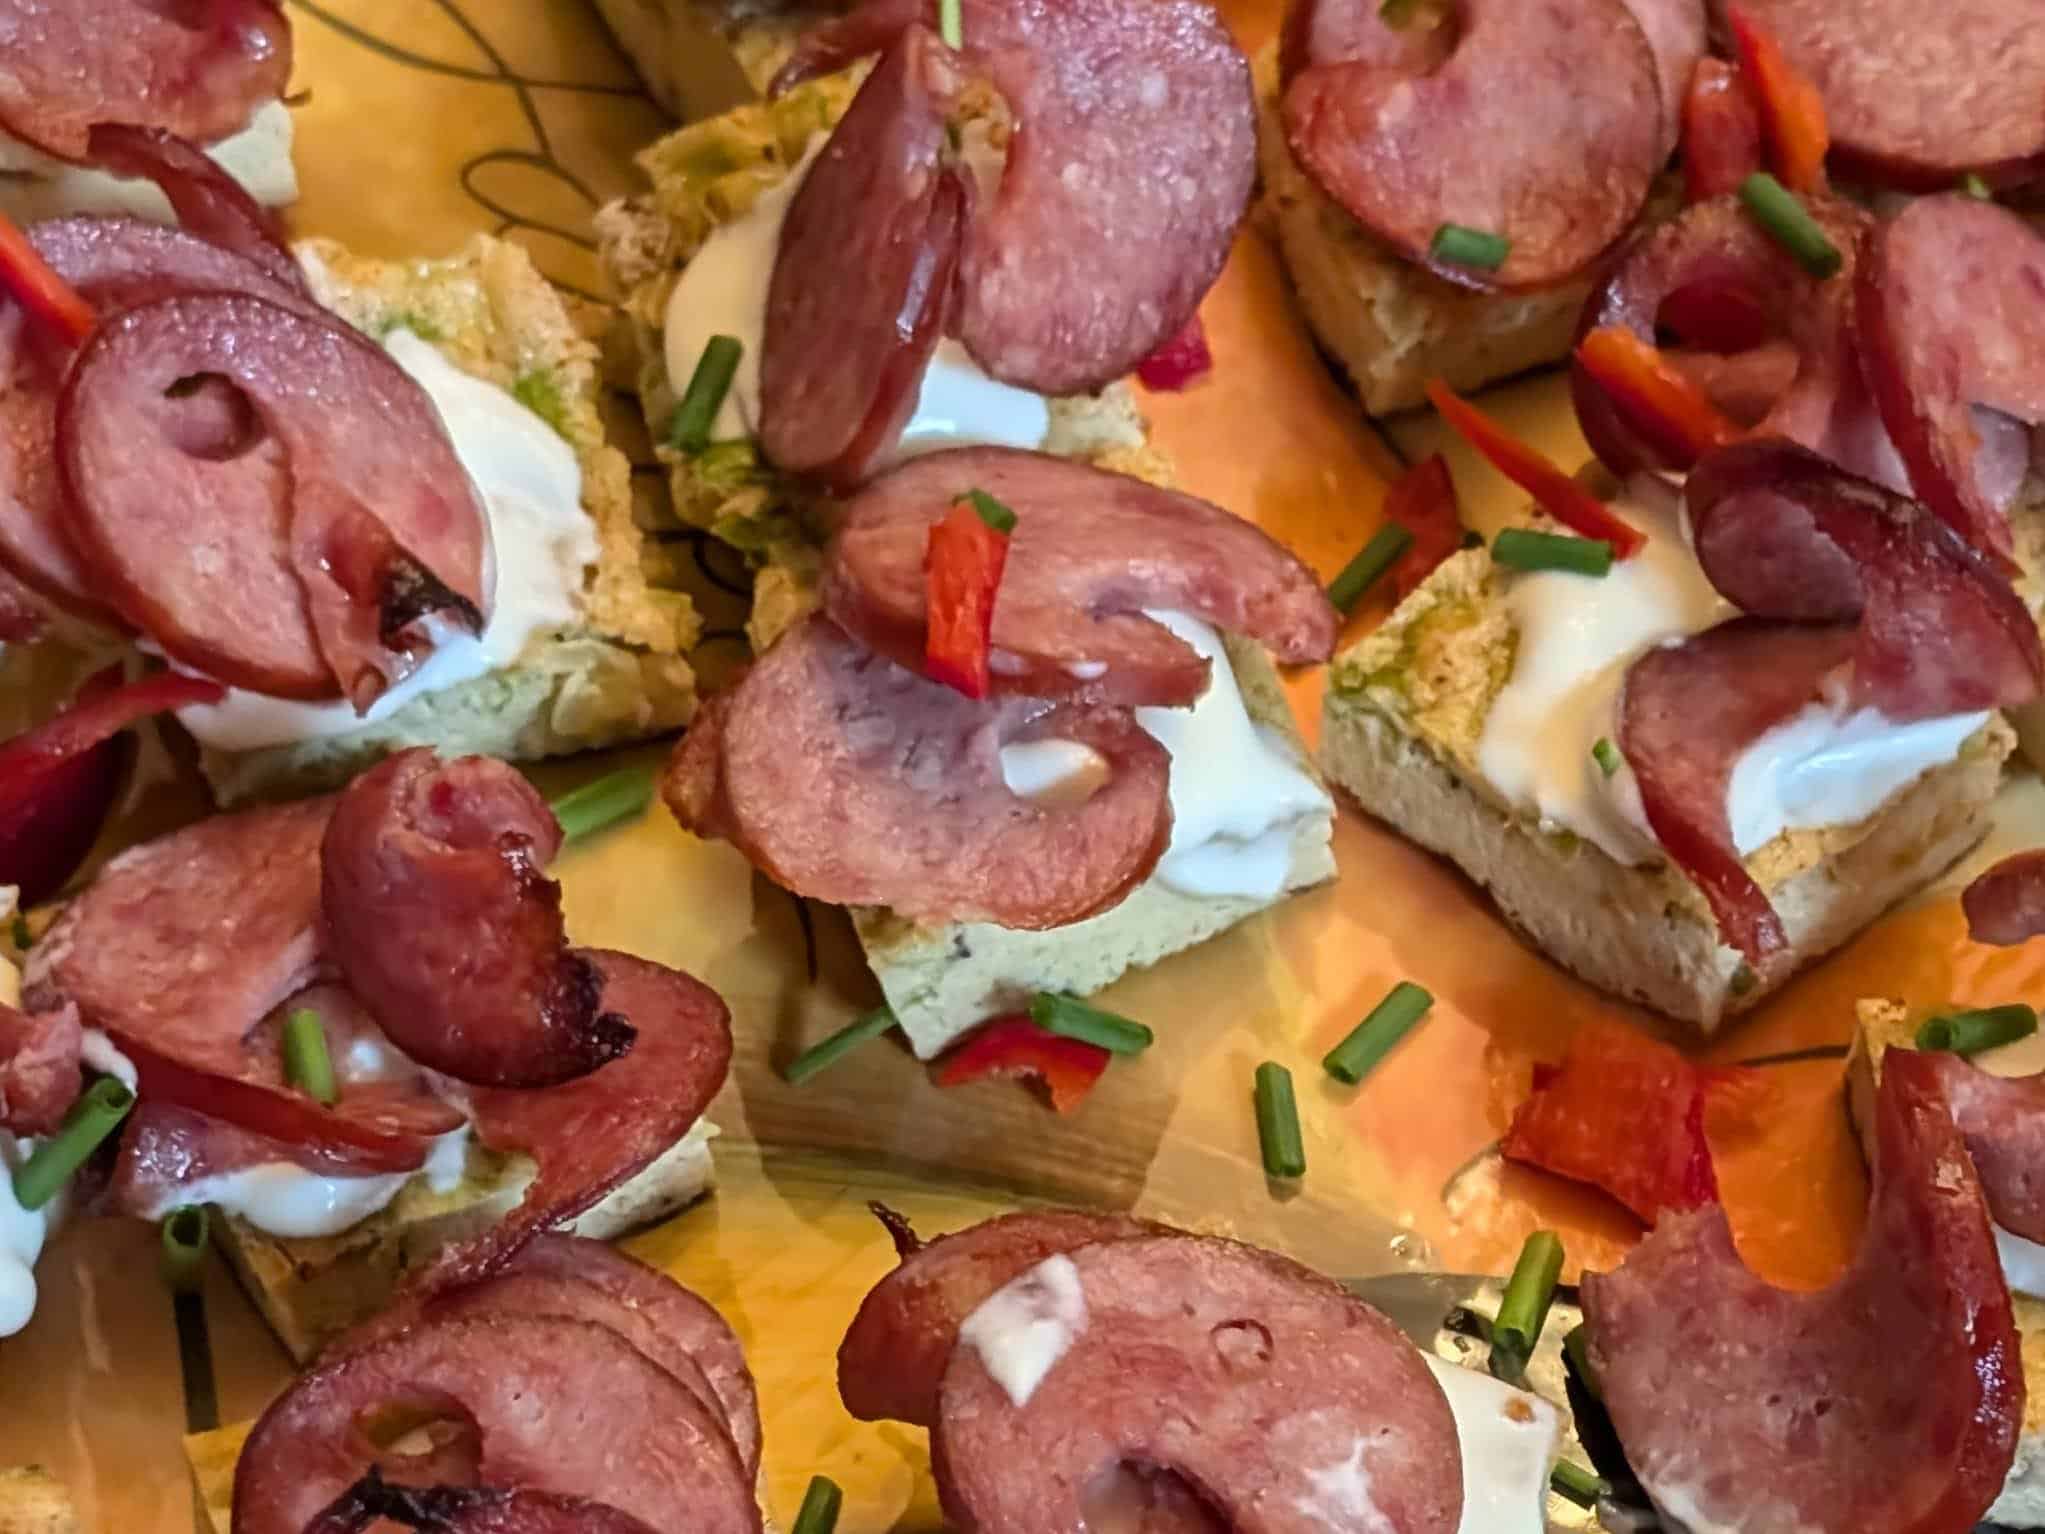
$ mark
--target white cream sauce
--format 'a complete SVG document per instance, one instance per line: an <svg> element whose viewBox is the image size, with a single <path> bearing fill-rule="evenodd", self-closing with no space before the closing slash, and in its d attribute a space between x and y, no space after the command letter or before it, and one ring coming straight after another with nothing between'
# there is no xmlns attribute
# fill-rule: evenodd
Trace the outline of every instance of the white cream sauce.
<svg viewBox="0 0 2045 1534"><path fill-rule="evenodd" d="M1618 697L1630 664L1650 647L1679 641L1735 616L1735 609L1711 587L1692 551L1677 488L1643 476L1630 482L1615 510L1648 535L1644 547L1600 579L1556 570L1513 575L1506 598L1519 639L1514 670L1487 715L1477 754L1477 770L1502 798L1549 829L1575 833L1627 866L1659 858L1630 765L1608 776L1592 754L1600 739L1618 744ZM1727 808L1739 851L1750 854L1786 830L1813 829L1863 820L1923 773L1955 759L1961 746L1988 718L1979 712L1900 724L1871 709L1849 710L1842 698L1820 698L1749 746L1734 766Z"/></svg>
<svg viewBox="0 0 2045 1534"><path fill-rule="evenodd" d="M192 1180L165 1191L158 1206L139 1211L144 1219L159 1220L179 1205L209 1203L274 1236L293 1239L335 1236L388 1206L412 1176L424 1176L435 1193L448 1193L460 1182L466 1162L469 1128L465 1125L436 1140L421 1171L362 1176L327 1176L289 1162L269 1162Z"/></svg>
<svg viewBox="0 0 2045 1534"><path fill-rule="evenodd" d="M28 1158L36 1142L0 1131L0 1338L20 1332L32 1318L38 1297L34 1268L47 1239L61 1219L67 1196L62 1192L36 1212L23 1209L14 1196L12 1175Z"/></svg>
<svg viewBox="0 0 2045 1534"><path fill-rule="evenodd" d="M81 1031L81 1059L85 1066L93 1071L116 1079L132 1093L138 1086L138 1073L134 1064L102 1030L87 1027Z"/></svg>
<svg viewBox="0 0 2045 1534"><path fill-rule="evenodd" d="M509 392L459 370L419 336L400 328L384 341L388 353L430 396L446 427L457 455L473 481L489 518L495 580L488 621L480 637L439 626L435 648L421 667L359 716L345 700L311 705L235 689L220 704L180 709L178 719L203 743L223 750L247 750L351 732L396 712L417 697L485 675L513 663L534 639L567 627L578 618L585 571L600 557L594 525L581 503L581 470L572 446Z"/></svg>
<svg viewBox="0 0 2045 1534"><path fill-rule="evenodd" d="M1330 797L1249 714L1221 638L1213 628L1183 614L1160 610L1149 613L1210 661L1210 686L1191 709L1138 708L1137 723L1168 749L1172 759L1169 790L1174 819L1170 845L1152 877L1186 896L1272 899L1282 891L1291 862L1291 839L1302 818L1333 813ZM1002 753L1003 776L1011 791L1030 798L1083 798L1107 778L1107 763L1092 749L1064 740L1005 747Z"/></svg>
<svg viewBox="0 0 2045 1534"><path fill-rule="evenodd" d="M760 419L760 364L769 291L786 213L822 148L822 140L782 183L761 195L746 214L717 228L682 271L671 295L663 323L665 356L670 385L678 399L683 394L710 340L721 333L738 339L743 349L733 382L712 425L712 439L756 437ZM898 459L943 447L985 443L1036 450L1049 432L1048 404L1040 395L996 382L979 369L959 342L941 341L927 368L916 405L895 454Z"/></svg>
<svg viewBox="0 0 2045 1534"><path fill-rule="evenodd" d="M1309 1491L1294 1503L1300 1511L1345 1534L1395 1534L1394 1526L1373 1500L1371 1478L1365 1463L1367 1444L1359 1437L1345 1460L1325 1467L1304 1469Z"/></svg>
<svg viewBox="0 0 2045 1534"><path fill-rule="evenodd" d="M1047 1375L1087 1327L1087 1307L1078 1269L1067 1255L1054 1255L1010 1282L979 1305L959 1328L959 1343L976 1351L989 1374L1018 1408L1025 1406Z"/></svg>
<svg viewBox="0 0 2045 1534"><path fill-rule="evenodd" d="M1462 1460L1464 1495L1460 1534L1544 1534L1549 1474L1559 1451L1562 1423L1558 1409L1537 1395L1514 1388L1488 1375L1427 1355L1425 1360L1445 1392L1457 1428Z"/></svg>

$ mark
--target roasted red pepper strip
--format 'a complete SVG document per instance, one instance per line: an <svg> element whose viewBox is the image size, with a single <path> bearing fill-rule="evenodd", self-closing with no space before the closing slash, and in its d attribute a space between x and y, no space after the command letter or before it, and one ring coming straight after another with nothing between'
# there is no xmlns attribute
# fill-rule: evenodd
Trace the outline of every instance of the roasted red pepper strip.
<svg viewBox="0 0 2045 1534"><path fill-rule="evenodd" d="M1601 327L1589 333L1577 347L1578 360L1635 428L1660 445L1672 466L1687 469L1709 449L1737 440L1743 432L1694 382L1673 368L1655 347L1624 327Z"/></svg>
<svg viewBox="0 0 2045 1534"><path fill-rule="evenodd" d="M935 1069L935 1082L942 1087L953 1087L993 1077L1028 1078L1040 1083L1057 1113L1069 1113L1081 1102L1108 1066L1110 1052L1090 1043L1050 1033L1022 1014L997 1017L978 1028L947 1054Z"/></svg>
<svg viewBox="0 0 2045 1534"><path fill-rule="evenodd" d="M1743 80L1753 94L1768 143L1770 161L1777 176L1792 192L1809 193L1823 189L1825 157L1829 148L1829 132L1822 98L1815 84L1791 64L1774 35L1739 5L1732 5L1727 13Z"/></svg>
<svg viewBox="0 0 2045 1534"><path fill-rule="evenodd" d="M992 613L1008 550L1009 536L991 526L968 500L962 499L930 531L926 557L927 609L926 674L975 700L988 696Z"/></svg>
<svg viewBox="0 0 2045 1534"><path fill-rule="evenodd" d="M1196 312L1183 329L1137 366L1137 377L1147 389L1162 392L1175 392L1185 389L1212 371L1214 363L1201 319Z"/></svg>
<svg viewBox="0 0 2045 1534"><path fill-rule="evenodd" d="M1504 1157L1602 1188L1650 1225L1663 1210L1687 1210L1718 1200L1718 1187L1705 1127L1708 1097L1723 1093L1733 1104L1751 1103L1757 1083L1749 1069L1701 1067L1670 1046L1618 1021L1595 1021L1578 1029L1560 1066L1536 1066L1533 1095L1517 1110L1501 1148Z"/></svg>
<svg viewBox="0 0 2045 1534"><path fill-rule="evenodd" d="M1400 524L1412 537L1412 544L1389 571L1396 600L1403 601L1433 570L1462 547L1466 531L1460 519L1453 482L1445 458L1438 453L1406 470L1387 490L1383 509L1387 520Z"/></svg>
<svg viewBox="0 0 2045 1534"><path fill-rule="evenodd" d="M0 746L0 884L18 885L23 903L32 903L58 891L90 850L118 791L124 761L116 738L125 727L149 715L191 703L217 701L225 692L216 682L169 673L124 686L118 665L99 673L82 688L78 699L56 717Z"/></svg>
<svg viewBox="0 0 2045 1534"><path fill-rule="evenodd" d="M1682 153L1687 199L1693 203L1734 192L1749 175L1761 169L1761 122L1754 98L1741 76L1725 61L1707 56L1698 62L1685 98L1682 117Z"/></svg>
<svg viewBox="0 0 2045 1534"><path fill-rule="evenodd" d="M18 226L0 213L0 286L38 320L58 333L64 341L75 346L92 330L97 320L92 307L45 262Z"/></svg>
<svg viewBox="0 0 2045 1534"><path fill-rule="evenodd" d="M1613 513L1602 501L1540 454L1512 436L1487 415L1452 392L1438 377L1426 386L1427 395L1444 419L1500 472L1526 490L1551 517L1582 537L1610 541L1617 557L1628 558L1644 544L1644 535Z"/></svg>

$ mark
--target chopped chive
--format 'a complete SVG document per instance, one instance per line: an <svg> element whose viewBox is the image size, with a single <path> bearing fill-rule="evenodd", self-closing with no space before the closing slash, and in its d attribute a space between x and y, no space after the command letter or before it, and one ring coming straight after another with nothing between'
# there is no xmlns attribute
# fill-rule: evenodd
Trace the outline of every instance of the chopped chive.
<svg viewBox="0 0 2045 1534"><path fill-rule="evenodd" d="M842 1492L838 1485L828 1477L816 1474L809 1482L791 1534L832 1534L838 1520L842 1504Z"/></svg>
<svg viewBox="0 0 2045 1534"><path fill-rule="evenodd" d="M977 489L970 489L958 498L970 504L986 526L999 533L1007 534L1013 531L1017 521L1016 514L1001 501L987 492Z"/></svg>
<svg viewBox="0 0 2045 1534"><path fill-rule="evenodd" d="M1758 223L1811 274L1823 280L1837 274L1843 265L1843 257L1798 198L1767 172L1754 172L1743 181L1739 189L1740 199Z"/></svg>
<svg viewBox="0 0 2045 1534"><path fill-rule="evenodd" d="M1413 543L1413 536L1403 525L1390 521L1378 530L1328 587L1329 602L1345 613L1351 610L1360 597L1400 559Z"/></svg>
<svg viewBox="0 0 2045 1534"><path fill-rule="evenodd" d="M13 919L11 933L13 945L24 953L33 946L33 934L25 916L18 912Z"/></svg>
<svg viewBox="0 0 2045 1534"><path fill-rule="evenodd" d="M162 1274L167 1286L176 1294L195 1292L202 1284L210 1221L207 1206L199 1204L179 1206L171 1211L161 1223Z"/></svg>
<svg viewBox="0 0 2045 1534"><path fill-rule="evenodd" d="M961 49L963 45L962 12L961 0L939 0L939 28L942 41L953 50Z"/></svg>
<svg viewBox="0 0 2045 1534"><path fill-rule="evenodd" d="M893 1014L886 1005L870 1012L796 1057L782 1072L783 1079L792 1084L799 1085L835 1064L842 1057L860 1045L885 1033L897 1024Z"/></svg>
<svg viewBox="0 0 2045 1534"><path fill-rule="evenodd" d="M1971 172L1962 176L1958 184L1958 189L1966 195L1982 201L1994 201L1994 194L1988 183L1979 175Z"/></svg>
<svg viewBox="0 0 2045 1534"><path fill-rule="evenodd" d="M677 451L689 454L699 453L709 444L714 423L727 395L744 352L743 343L736 337L719 333L708 341L681 399L669 420L668 442Z"/></svg>
<svg viewBox="0 0 2045 1534"><path fill-rule="evenodd" d="M1562 571L1601 578L1609 572L1614 556L1613 544L1608 541L1510 527L1498 533L1492 544L1492 557L1497 563L1526 571Z"/></svg>
<svg viewBox="0 0 2045 1534"><path fill-rule="evenodd" d="M74 1102L58 1132L40 1143L11 1178L16 1202L23 1210L32 1211L42 1208L123 1121L135 1103L134 1094L112 1077L100 1077Z"/></svg>
<svg viewBox="0 0 2045 1534"><path fill-rule="evenodd" d="M1617 748L1610 739L1601 737L1593 745L1591 754L1604 775L1608 778L1614 776L1618 772L1623 760Z"/></svg>
<svg viewBox="0 0 2045 1534"><path fill-rule="evenodd" d="M1564 1350L1569 1363L1587 1392L1595 1399L1602 1400L1601 1386L1591 1365L1588 1353L1587 1324L1580 1323L1564 1337Z"/></svg>
<svg viewBox="0 0 2045 1534"><path fill-rule="evenodd" d="M1565 1257L1560 1239L1550 1231L1537 1231L1527 1239L1517 1260L1491 1331L1491 1373L1501 1378L1516 1378L1522 1373L1537 1344L1550 1307Z"/></svg>
<svg viewBox="0 0 2045 1534"><path fill-rule="evenodd" d="M1071 996L1039 991L1030 1002L1029 1013L1034 1023L1050 1032L1090 1043L1116 1054L1139 1054L1154 1042L1154 1034L1148 1026L1093 1007Z"/></svg>
<svg viewBox="0 0 2045 1534"><path fill-rule="evenodd" d="M1502 266L1511 249L1510 239L1502 235L1445 222L1435 231L1430 244L1430 255L1436 262L1492 272Z"/></svg>
<svg viewBox="0 0 2045 1534"><path fill-rule="evenodd" d="M696 457L695 472L700 479L725 484L741 484L755 475L760 467L757 447L751 438L737 437L710 441Z"/></svg>
<svg viewBox="0 0 2045 1534"><path fill-rule="evenodd" d="M1932 1017L1921 1025L1915 1037L1920 1050L1948 1052L1968 1056L2031 1036L2038 1030L2037 1012L2028 1004L2012 1003L1984 1009L1966 1010Z"/></svg>
<svg viewBox="0 0 2045 1534"><path fill-rule="evenodd" d="M549 803L566 841L576 841L599 830L641 814L652 799L654 783L652 769L640 766L610 773L556 798Z"/></svg>
<svg viewBox="0 0 2045 1534"><path fill-rule="evenodd" d="M287 1016L283 1037L286 1079L307 1096L323 1104L332 1104L337 1100L338 1090L321 1018L317 1011L304 1007Z"/></svg>
<svg viewBox="0 0 2045 1534"><path fill-rule="evenodd" d="M1613 1487L1607 1480L1565 1458L1558 1461L1551 1470L1550 1485L1553 1490L1579 1506L1587 1508L1594 1507L1601 1498L1611 1495Z"/></svg>
<svg viewBox="0 0 2045 1534"><path fill-rule="evenodd" d="M1255 1071L1255 1106L1263 1166L1272 1178L1293 1179L1303 1177L1305 1170L1304 1148L1291 1074L1285 1067L1275 1062L1265 1061Z"/></svg>
<svg viewBox="0 0 2045 1534"><path fill-rule="evenodd" d="M1394 30L1401 29L1411 23L1418 11L1418 0L1381 0L1378 11L1379 19Z"/></svg>
<svg viewBox="0 0 2045 1534"><path fill-rule="evenodd" d="M1323 1060L1324 1071L1348 1085L1357 1085L1427 1012L1434 1000L1429 992L1412 982L1400 981Z"/></svg>

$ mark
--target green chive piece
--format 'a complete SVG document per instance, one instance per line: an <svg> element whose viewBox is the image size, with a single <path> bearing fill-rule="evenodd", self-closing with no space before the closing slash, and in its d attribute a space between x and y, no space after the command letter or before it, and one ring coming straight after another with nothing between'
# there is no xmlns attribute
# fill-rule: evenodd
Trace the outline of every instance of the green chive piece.
<svg viewBox="0 0 2045 1534"><path fill-rule="evenodd" d="M1325 1072L1348 1085L1357 1085L1430 1009L1433 999L1429 992L1415 983L1401 980L1322 1061Z"/></svg>
<svg viewBox="0 0 2045 1534"><path fill-rule="evenodd" d="M1072 996L1039 991L1030 1002L1029 1015L1036 1024L1050 1032L1089 1043L1117 1054L1137 1054L1154 1043L1154 1032L1143 1024L1093 1007Z"/></svg>
<svg viewBox="0 0 2045 1534"><path fill-rule="evenodd" d="M939 28L942 41L951 49L958 50L963 46L962 11L960 0L939 0Z"/></svg>
<svg viewBox="0 0 2045 1534"><path fill-rule="evenodd" d="M1764 230L1791 254L1806 271L1821 279L1830 278L1841 270L1843 257L1798 198L1767 172L1754 172L1743 181L1739 189L1740 200Z"/></svg>
<svg viewBox="0 0 2045 1534"><path fill-rule="evenodd" d="M74 1103L58 1132L42 1142L13 1174L12 1183L16 1203L26 1211L41 1209L125 1119L135 1103L133 1092L112 1077L99 1077Z"/></svg>
<svg viewBox="0 0 2045 1534"><path fill-rule="evenodd" d="M1564 1345L1565 1353L1580 1382L1594 1399L1602 1400L1601 1386L1589 1359L1587 1325L1580 1323L1565 1336Z"/></svg>
<svg viewBox="0 0 2045 1534"><path fill-rule="evenodd" d="M195 1292L202 1284L210 1223L209 1212L205 1205L183 1205L172 1210L161 1223L161 1270L165 1283L175 1294Z"/></svg>
<svg viewBox="0 0 2045 1534"><path fill-rule="evenodd" d="M1594 1507L1600 1499L1611 1494L1612 1487L1610 1483L1593 1472L1565 1459L1557 1462L1551 1470L1550 1485L1553 1490L1579 1506L1587 1508Z"/></svg>
<svg viewBox="0 0 2045 1534"><path fill-rule="evenodd" d="M837 1523L842 1505L842 1492L839 1486L827 1476L815 1475L809 1482L791 1534L831 1534Z"/></svg>
<svg viewBox="0 0 2045 1534"><path fill-rule="evenodd" d="M1012 533L1017 521L1016 514L996 497L979 489L968 490L961 498L969 503L982 520L991 530L1004 534Z"/></svg>
<svg viewBox="0 0 2045 1534"><path fill-rule="evenodd" d="M323 1104L332 1104L338 1099L338 1089L320 1015L317 1011L307 1008L293 1011L286 1020L283 1039L287 1080L307 1096Z"/></svg>
<svg viewBox="0 0 2045 1534"><path fill-rule="evenodd" d="M1958 189L1966 195L1982 201L1994 201L1994 194L1988 183L1979 175L1971 172L1962 176L1958 184Z"/></svg>
<svg viewBox="0 0 2045 1534"><path fill-rule="evenodd" d="M25 916L18 912L13 919L11 930L11 937L14 946L23 952L28 951L33 945L33 935Z"/></svg>
<svg viewBox="0 0 2045 1534"><path fill-rule="evenodd" d="M2027 1004L2013 1003L1984 1009L1966 1010L1932 1017L1921 1025L1915 1037L1919 1050L1949 1052L1968 1056L2031 1036L2038 1028L2037 1012Z"/></svg>
<svg viewBox="0 0 2045 1534"><path fill-rule="evenodd" d="M751 438L740 437L713 440L696 456L695 473L699 480L725 488L737 489L757 476L760 466L757 447Z"/></svg>
<svg viewBox="0 0 2045 1534"><path fill-rule="evenodd" d="M1609 778L1617 773L1623 760L1618 750L1609 738L1600 738L1593 745L1591 754L1604 775Z"/></svg>
<svg viewBox="0 0 2045 1534"><path fill-rule="evenodd" d="M714 423L727 395L744 352L743 343L736 337L720 333L708 341L681 399L669 420L668 443L679 452L695 455L709 444Z"/></svg>
<svg viewBox="0 0 2045 1534"><path fill-rule="evenodd" d="M797 1056L782 1072L783 1079L791 1084L799 1085L835 1064L845 1055L860 1045L885 1033L897 1024L889 1007L883 1006L874 1010Z"/></svg>
<svg viewBox="0 0 2045 1534"><path fill-rule="evenodd" d="M1328 601L1345 613L1351 610L1364 593L1396 563L1413 544L1412 534L1399 523L1388 522L1378 530L1328 587Z"/></svg>
<svg viewBox="0 0 2045 1534"><path fill-rule="evenodd" d="M550 805L566 841L573 842L616 823L638 817L653 799L654 774L650 767L635 767L611 773L556 798Z"/></svg>
<svg viewBox="0 0 2045 1534"><path fill-rule="evenodd" d="M1381 0L1378 12L1380 20L1395 30L1402 29L1413 21L1418 9L1418 0Z"/></svg>
<svg viewBox="0 0 2045 1534"><path fill-rule="evenodd" d="M1492 542L1492 557L1497 563L1526 571L1561 571L1602 578L1609 572L1614 556L1613 546L1608 540L1584 538L1510 527L1499 532Z"/></svg>
<svg viewBox="0 0 2045 1534"><path fill-rule="evenodd" d="M1516 1262L1491 1332L1491 1373L1501 1378L1518 1378L1536 1347L1558 1284L1564 1258L1562 1242L1552 1231L1537 1231L1528 1238Z"/></svg>
<svg viewBox="0 0 2045 1534"><path fill-rule="evenodd" d="M1266 1060L1255 1071L1255 1106L1263 1165L1269 1177L1295 1180L1305 1174L1305 1156L1292 1076L1283 1065Z"/></svg>
<svg viewBox="0 0 2045 1534"><path fill-rule="evenodd" d="M1503 264L1510 252L1511 242L1506 236L1445 222L1435 231L1430 244L1430 255L1436 262L1493 272Z"/></svg>

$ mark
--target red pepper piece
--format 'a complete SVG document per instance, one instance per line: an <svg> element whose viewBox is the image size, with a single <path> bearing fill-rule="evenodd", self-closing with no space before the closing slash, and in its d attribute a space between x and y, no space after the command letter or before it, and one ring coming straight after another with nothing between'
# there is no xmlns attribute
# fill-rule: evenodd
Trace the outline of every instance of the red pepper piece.
<svg viewBox="0 0 2045 1534"><path fill-rule="evenodd" d="M926 557L927 615L926 674L975 700L988 694L991 620L1010 540L1008 535L991 527L969 501L962 499L930 531Z"/></svg>
<svg viewBox="0 0 2045 1534"><path fill-rule="evenodd" d="M0 884L18 884L23 902L32 903L59 890L89 852L111 808L125 767L120 732L141 719L170 708L220 700L225 690L210 680L167 673L124 687L118 665L91 678L73 704L52 719L0 746Z"/></svg>
<svg viewBox="0 0 2045 1534"><path fill-rule="evenodd" d="M39 322L55 331L67 344L76 345L92 330L97 320L91 306L44 261L20 228L0 213L0 286Z"/></svg>
<svg viewBox="0 0 2045 1534"><path fill-rule="evenodd" d="M1672 367L1656 348L1625 327L1602 327L1590 332L1576 348L1578 361L1635 428L1660 446L1672 466L1687 469L1709 449L1734 441L1742 435L1741 427L1724 414L1696 383Z"/></svg>
<svg viewBox="0 0 2045 1534"><path fill-rule="evenodd" d="M1723 1092L1734 1104L1753 1101L1758 1080L1750 1069L1699 1067L1676 1049L1624 1024L1603 1020L1585 1025L1573 1036L1562 1064L1535 1067L1533 1095L1517 1110L1500 1149L1506 1158L1600 1187L1651 1225L1662 1211L1692 1209L1718 1200L1718 1188L1705 1126L1708 1098Z"/></svg>
<svg viewBox="0 0 2045 1534"><path fill-rule="evenodd" d="M1137 376L1146 389L1161 392L1175 392L1183 390L1212 371L1214 363L1201 319L1196 312L1183 329L1137 366Z"/></svg>
<svg viewBox="0 0 2045 1534"><path fill-rule="evenodd" d="M1612 512L1603 502L1540 454L1512 436L1480 410L1454 394L1440 378L1428 383L1426 393L1444 419L1499 471L1526 490L1551 517L1583 537L1610 541L1618 558L1628 558L1646 542L1643 534Z"/></svg>
<svg viewBox="0 0 2045 1534"><path fill-rule="evenodd" d="M1388 489L1383 507L1387 520L1397 523L1412 536L1413 542L1389 572L1397 601L1403 601L1433 570L1462 547L1466 531L1460 519L1453 482L1445 458L1438 453L1406 470Z"/></svg>
<svg viewBox="0 0 2045 1534"><path fill-rule="evenodd" d="M995 1077L1024 1078L1040 1084L1054 1110L1064 1115L1078 1106L1109 1065L1110 1053L1099 1046L1048 1032L1023 1014L999 1016L982 1025L951 1050L936 1067L935 1080L940 1087L952 1087Z"/></svg>
<svg viewBox="0 0 2045 1534"><path fill-rule="evenodd" d="M1692 203L1735 192L1746 177L1762 168L1761 120L1752 94L1732 65L1708 55L1697 63L1685 98L1682 117L1682 156L1688 202Z"/></svg>
<svg viewBox="0 0 2045 1534"><path fill-rule="evenodd" d="M1829 133L1822 97L1814 83L1789 61L1776 37L1740 5L1732 5L1726 10L1742 77L1756 101L1774 172L1786 187L1800 194L1824 189L1824 161L1829 148Z"/></svg>

